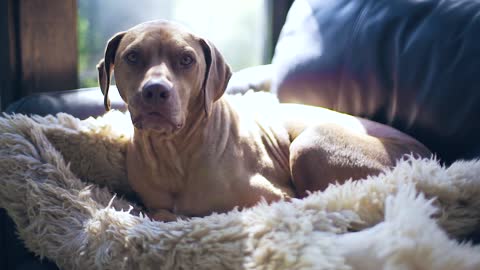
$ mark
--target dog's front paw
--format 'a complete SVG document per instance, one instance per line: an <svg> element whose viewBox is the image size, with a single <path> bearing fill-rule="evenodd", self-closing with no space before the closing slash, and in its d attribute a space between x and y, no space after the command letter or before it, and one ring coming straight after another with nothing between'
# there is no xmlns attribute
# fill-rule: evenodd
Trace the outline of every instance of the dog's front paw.
<svg viewBox="0 0 480 270"><path fill-rule="evenodd" d="M147 215L150 219L157 221L167 222L171 222L176 221L182 217L176 215L170 211L166 210L154 210L148 212Z"/></svg>

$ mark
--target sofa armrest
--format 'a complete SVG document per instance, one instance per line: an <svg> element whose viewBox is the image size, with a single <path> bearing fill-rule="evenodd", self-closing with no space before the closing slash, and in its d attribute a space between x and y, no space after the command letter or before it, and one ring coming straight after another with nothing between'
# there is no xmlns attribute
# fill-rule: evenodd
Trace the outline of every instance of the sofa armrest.
<svg viewBox="0 0 480 270"><path fill-rule="evenodd" d="M70 114L81 119L85 119L91 116L99 116L105 113L102 91L97 87L87 88L72 90L40 93L31 95L23 98L9 105L6 110L6 113L19 113L29 115L35 114L43 116L50 114L54 115L57 113L62 112ZM112 108L123 111L127 109L126 105L121 98L116 88L113 84L111 87L109 96L111 101Z"/></svg>
<svg viewBox="0 0 480 270"><path fill-rule="evenodd" d="M262 65L246 68L234 73L227 87L226 93L230 94L239 94L247 92L248 90L261 91L270 91L272 76L272 64Z"/></svg>

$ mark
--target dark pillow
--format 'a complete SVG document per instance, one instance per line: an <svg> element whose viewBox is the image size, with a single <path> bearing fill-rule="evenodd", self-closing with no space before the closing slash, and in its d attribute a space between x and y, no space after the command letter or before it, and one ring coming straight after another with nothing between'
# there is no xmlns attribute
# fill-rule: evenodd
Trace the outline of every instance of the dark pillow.
<svg viewBox="0 0 480 270"><path fill-rule="evenodd" d="M480 17L480 1L462 0L296 0L290 10L277 45L273 62L274 69L272 88L283 102L297 102L320 106L367 118L396 127L418 139L447 162L462 158L480 157L480 88Z"/></svg>

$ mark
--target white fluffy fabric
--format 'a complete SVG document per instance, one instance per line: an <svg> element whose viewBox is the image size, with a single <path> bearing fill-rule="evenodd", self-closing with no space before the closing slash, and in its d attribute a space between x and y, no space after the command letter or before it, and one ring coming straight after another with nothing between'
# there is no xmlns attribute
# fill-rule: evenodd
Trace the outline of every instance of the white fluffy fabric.
<svg viewBox="0 0 480 270"><path fill-rule="evenodd" d="M399 163L395 168L378 176L329 187L326 191L314 193L304 199L267 205L263 203L254 208L170 223L153 222L129 207L132 203L119 196L129 191L125 173L125 147L132 133L129 116L119 112L111 112L100 118L81 121L65 114L47 117L5 116L0 119L0 207L5 208L16 223L19 235L29 250L42 257L47 257L65 269L367 269L456 269L480 269L480 247L456 241L480 227L480 161L459 161L446 169L436 161L408 159Z"/></svg>

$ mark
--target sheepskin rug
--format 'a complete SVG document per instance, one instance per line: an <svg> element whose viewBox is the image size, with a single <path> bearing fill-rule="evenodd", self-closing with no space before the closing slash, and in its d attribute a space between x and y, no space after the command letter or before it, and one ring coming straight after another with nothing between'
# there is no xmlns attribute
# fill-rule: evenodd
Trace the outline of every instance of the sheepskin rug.
<svg viewBox="0 0 480 270"><path fill-rule="evenodd" d="M458 241L480 227L480 161L458 161L446 169L435 160L407 158L392 169L378 176L331 186L325 191L311 194L306 199L270 204L262 203L253 208L205 217L166 223L152 221L145 217L134 203L125 199L129 192L125 169L125 149L132 133L129 116L120 112L110 112L102 117L81 121L66 114L44 117L29 117L21 115L0 117L0 207L5 208L16 224L19 236L30 250L41 257L47 257L64 269L346 269L456 269L480 269L480 247Z"/></svg>

